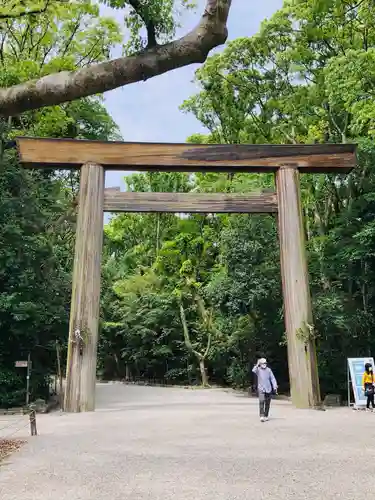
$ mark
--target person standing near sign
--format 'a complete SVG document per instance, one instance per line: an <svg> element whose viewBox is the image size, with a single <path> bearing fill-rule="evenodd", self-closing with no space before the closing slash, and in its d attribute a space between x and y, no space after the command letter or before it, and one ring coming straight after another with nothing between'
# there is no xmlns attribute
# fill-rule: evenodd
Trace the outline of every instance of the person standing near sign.
<svg viewBox="0 0 375 500"><path fill-rule="evenodd" d="M370 410L370 404L371 404L373 412L375 407L374 401L375 393L375 388L373 368L370 363L365 363L365 371L362 378L362 383L365 395L367 398L367 402L366 406L367 410Z"/></svg>
<svg viewBox="0 0 375 500"><path fill-rule="evenodd" d="M257 363L252 370L253 373L257 375L258 391L259 402L260 418L261 422L268 421L272 394L277 394L277 390L278 386L274 375L271 369L267 366L267 362L265 358L260 358Z"/></svg>

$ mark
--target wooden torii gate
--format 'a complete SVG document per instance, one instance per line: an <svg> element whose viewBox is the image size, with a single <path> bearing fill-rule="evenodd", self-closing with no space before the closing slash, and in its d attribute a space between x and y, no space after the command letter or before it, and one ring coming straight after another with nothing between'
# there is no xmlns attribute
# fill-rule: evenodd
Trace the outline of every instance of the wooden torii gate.
<svg viewBox="0 0 375 500"><path fill-rule="evenodd" d="M347 173L356 165L355 145L316 144L312 145L210 145L108 142L58 139L17 138L20 162L28 168L81 169L79 202L72 291L67 368L67 383L65 395L65 412L91 411L95 409L96 363L99 319L101 260L103 233L103 212L175 212L215 213L223 212L262 213L278 212L281 268L283 290L285 323L287 335L289 371L292 401L297 408L310 408L320 405L320 393L315 346L300 192L299 173ZM131 193L105 189L105 170L208 172L243 172L276 173L276 193L238 194Z"/></svg>

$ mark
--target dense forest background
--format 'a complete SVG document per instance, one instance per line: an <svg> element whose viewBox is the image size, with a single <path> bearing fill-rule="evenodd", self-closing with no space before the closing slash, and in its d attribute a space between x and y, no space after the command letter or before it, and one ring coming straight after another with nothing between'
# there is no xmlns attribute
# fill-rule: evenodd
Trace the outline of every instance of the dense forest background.
<svg viewBox="0 0 375 500"><path fill-rule="evenodd" d="M375 352L375 196L375 5L372 0L353 1L329 0L286 0L283 8L261 26L257 35L229 42L222 52L209 58L195 75L200 91L181 104L181 112L193 113L208 133L187 138L192 142L236 144L358 142L358 166L349 176L329 175L303 175L302 194L322 393L346 391L346 356L368 356ZM270 360L283 391L288 392L288 379L281 290L276 217L239 215L128 214L112 217L105 228L102 276L101 327L98 368L100 377L182 384L212 383L243 388L251 385L250 365L262 354ZM30 112L1 122L0 219L0 407L23 403L25 396L24 371L14 368L14 362L32 355L32 398L46 395L50 375L56 374L56 342L66 355L78 177L69 173L25 171L20 166L10 140L17 135L114 140L121 137L100 96ZM101 16L97 5L88 1L77 4L58 3L52 8L36 15L0 19L0 86L7 86L62 69L72 69L106 59L112 48L122 40L121 30L113 20ZM125 177L128 191L180 192L247 192L274 187L273 176L145 173Z"/></svg>

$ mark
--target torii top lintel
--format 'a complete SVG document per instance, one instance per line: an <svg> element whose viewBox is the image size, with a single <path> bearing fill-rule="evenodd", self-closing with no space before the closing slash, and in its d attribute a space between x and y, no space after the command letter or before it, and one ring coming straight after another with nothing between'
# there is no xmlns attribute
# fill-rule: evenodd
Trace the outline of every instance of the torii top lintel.
<svg viewBox="0 0 375 500"><path fill-rule="evenodd" d="M217 172L272 172L284 165L294 166L302 172L331 173L347 173L356 165L356 145L348 144L249 145L245 144L235 145L156 143L112 142L66 139L53 139L18 137L16 141L21 163L27 168L48 168L71 169L79 168L85 163L94 163L102 165L106 170L170 171L192 172L196 171Z"/></svg>

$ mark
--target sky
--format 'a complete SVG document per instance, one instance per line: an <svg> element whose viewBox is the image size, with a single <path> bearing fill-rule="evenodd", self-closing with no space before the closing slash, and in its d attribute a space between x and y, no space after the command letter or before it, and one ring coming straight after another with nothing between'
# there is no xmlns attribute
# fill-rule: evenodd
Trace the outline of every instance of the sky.
<svg viewBox="0 0 375 500"><path fill-rule="evenodd" d="M195 71L200 65L190 65L190 66L172 71L144 82L135 83L109 92L105 94L105 106L119 127L124 141L147 142L185 142L187 137L194 133L205 132L202 126L192 114L182 113L179 108L183 101L197 92L197 88L193 82ZM282 0L265 0L257 2L250 0L233 0L228 22L229 40L241 37L251 36L257 32L262 21L270 16L282 6ZM181 21L182 26L176 35L181 36L186 33L198 23L204 3L203 0L199 0L197 11L185 14ZM123 179L126 172L106 172L106 187L119 186L124 189ZM119 23L123 23L123 13L105 9L105 14L116 17ZM113 53L115 57L120 56L120 48Z"/></svg>

